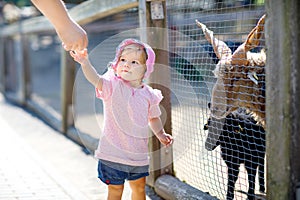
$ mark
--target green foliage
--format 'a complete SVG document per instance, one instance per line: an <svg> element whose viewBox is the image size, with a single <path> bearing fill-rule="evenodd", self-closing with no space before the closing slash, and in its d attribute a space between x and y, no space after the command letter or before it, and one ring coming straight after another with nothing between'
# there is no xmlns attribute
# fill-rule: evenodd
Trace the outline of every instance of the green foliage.
<svg viewBox="0 0 300 200"><path fill-rule="evenodd" d="M256 0L256 5L264 5L265 4L265 0Z"/></svg>

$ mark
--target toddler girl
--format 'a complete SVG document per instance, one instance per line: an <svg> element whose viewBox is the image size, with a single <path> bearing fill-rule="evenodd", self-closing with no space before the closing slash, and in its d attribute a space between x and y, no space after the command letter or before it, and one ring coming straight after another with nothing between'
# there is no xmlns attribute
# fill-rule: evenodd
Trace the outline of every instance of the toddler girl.
<svg viewBox="0 0 300 200"><path fill-rule="evenodd" d="M99 75L89 61L87 50L71 52L71 56L81 65L84 74L88 81L95 86L96 93L96 97L103 101L104 109L104 124L103 133L99 141L99 144L94 156L99 159L98 164L98 175L99 179L108 185L108 199L121 199L124 186L124 181L128 179L132 192L132 199L146 199L145 188L146 178L149 174L148 145L148 125L161 143L168 146L172 144L174 138L169 134L165 133L160 117L161 113L159 104L162 99L161 91L152 88L144 83L143 79L148 78L152 72L155 61L155 54L152 48L146 44L134 39L125 39L117 48L115 59L110 64L110 68L103 76Z"/></svg>

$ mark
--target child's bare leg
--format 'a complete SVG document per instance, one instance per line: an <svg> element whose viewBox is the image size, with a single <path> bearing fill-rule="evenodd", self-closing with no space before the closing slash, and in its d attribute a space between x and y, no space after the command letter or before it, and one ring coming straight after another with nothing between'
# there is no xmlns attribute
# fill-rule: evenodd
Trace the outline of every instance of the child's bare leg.
<svg viewBox="0 0 300 200"><path fill-rule="evenodd" d="M108 196L107 200L121 200L124 187L124 185L114 185L110 184L109 186L108 184Z"/></svg>
<svg viewBox="0 0 300 200"><path fill-rule="evenodd" d="M130 186L132 191L132 200L145 200L146 198L145 186L146 184L146 177L142 177L142 178L135 180L129 181Z"/></svg>

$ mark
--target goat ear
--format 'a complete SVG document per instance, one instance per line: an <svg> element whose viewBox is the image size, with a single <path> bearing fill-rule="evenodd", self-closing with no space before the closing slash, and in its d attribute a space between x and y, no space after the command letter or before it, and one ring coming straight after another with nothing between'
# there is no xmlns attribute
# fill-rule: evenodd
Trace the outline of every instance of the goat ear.
<svg viewBox="0 0 300 200"><path fill-rule="evenodd" d="M259 40L261 39L263 31L264 31L264 24L266 15L263 15L258 22L256 26L252 30L249 34L245 42L236 49L232 56L232 65L247 65L248 61L247 60L247 55L246 55L248 51L258 46L259 44Z"/></svg>
<svg viewBox="0 0 300 200"><path fill-rule="evenodd" d="M207 40L212 44L214 51L216 55L220 60L229 57L231 57L232 53L231 49L222 41L214 37L213 32L214 31L209 30L205 25L201 23L197 20L195 20L197 25L201 28L202 28L203 33L204 33Z"/></svg>

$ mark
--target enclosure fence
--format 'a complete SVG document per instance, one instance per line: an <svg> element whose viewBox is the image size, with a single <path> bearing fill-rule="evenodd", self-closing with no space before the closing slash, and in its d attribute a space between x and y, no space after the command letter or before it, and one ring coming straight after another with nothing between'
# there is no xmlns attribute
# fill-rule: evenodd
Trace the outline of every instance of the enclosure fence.
<svg viewBox="0 0 300 200"><path fill-rule="evenodd" d="M271 30L277 30L271 25L263 22L255 29L256 25L262 21L262 17L267 13L266 21L274 18L275 3L266 3L262 0L245 1L235 0L193 0L141 1L129 0L121 1L113 0L104 1L90 0L76 5L70 5L71 16L82 25L88 34L90 58L97 71L102 75L107 69L107 64L113 60L116 46L125 38L136 38L147 42L153 47L157 55L156 70L148 83L162 90L164 97L161 107L163 112L162 117L166 130L174 135L175 141L171 148L162 147L154 137L150 136L151 172L147 182L165 199L252 199L260 197L264 199L285 199L288 195L291 200L296 198L296 187L298 179L294 178L292 182L281 186L285 192L285 196L275 193L270 183L274 180L283 180L274 175L276 170L275 155L269 150L276 151L275 145L281 145L275 134L270 136L269 130L276 131L269 126L276 117L268 111L271 104L268 100L268 92L275 84L273 79L267 84L269 70L265 69L266 58L262 57L264 64L249 61L248 57L233 64L221 65L225 54L235 57L234 53L238 51L249 38L250 33L256 34L247 51L261 56L273 52L276 45L268 40L267 27ZM103 117L102 102L95 99L94 88L86 81L80 68L61 47L60 42L51 25L44 17L36 17L29 19L22 19L12 24L1 25L0 35L0 71L1 91L8 99L34 111L50 125L80 144L91 154L96 149L103 125ZM297 164L292 164L292 171L283 170L282 177L297 175ZM219 119L217 111L226 110L237 108ZM182 191L176 192L175 182L181 184ZM269 118L259 118L255 113L262 113ZM285 140L289 142L289 133L284 133ZM289 130L297 130L298 125L292 125ZM297 151L292 151L284 156L295 155ZM268 143L269 136L275 144ZM248 64L239 64L248 59ZM261 109L255 111L254 104ZM293 106L298 105L295 97ZM284 145L284 150L288 151L288 147ZM275 64L270 60L270 66ZM286 166L280 165L284 170ZM298 141L296 135L294 141Z"/></svg>
<svg viewBox="0 0 300 200"><path fill-rule="evenodd" d="M201 28L196 25L195 20L198 20L214 32L214 37L224 41L233 52L240 44L242 44L261 16L265 13L263 5L249 4L243 1L236 2L232 1L228 2L200 1L181 1L168 1L167 5L169 21L168 25L171 30L169 36L171 53L170 60L170 64L172 67L172 91L175 95L175 99L172 103L172 128L176 141L174 144L174 169L176 177L220 199L226 199L227 187L231 187L234 192L235 199L247 199L246 195L248 190L248 181L247 173L244 166L245 160L239 160L248 158L250 162L257 162L258 159L252 159L259 154L264 154L265 149L265 136L261 137L264 133L258 134L254 134L250 127L249 133L242 133L234 132L235 136L229 135L224 132L220 136L216 149L208 151L205 147L205 142L208 136L207 132L203 128L209 118L210 112L207 106L211 99L211 93L213 86L217 80L213 73L217 63L218 59L211 44L207 41ZM236 175L237 181L233 183L228 174ZM223 127L220 121L219 130L215 128L213 132L216 133L222 131ZM235 126L227 120L223 126ZM251 141L253 143L246 147L243 143ZM261 194L257 185L255 194ZM233 198L233 194L228 196L227 200ZM264 47L264 41L261 42L260 47ZM263 168L265 163L260 163ZM249 138L248 136L241 134L249 134ZM243 156L247 158L238 158ZM235 170L233 173L229 170ZM254 144L259 142L257 146ZM244 155L247 151L248 155ZM264 145L260 147L258 145ZM188 168L192 170L186 170Z"/></svg>

